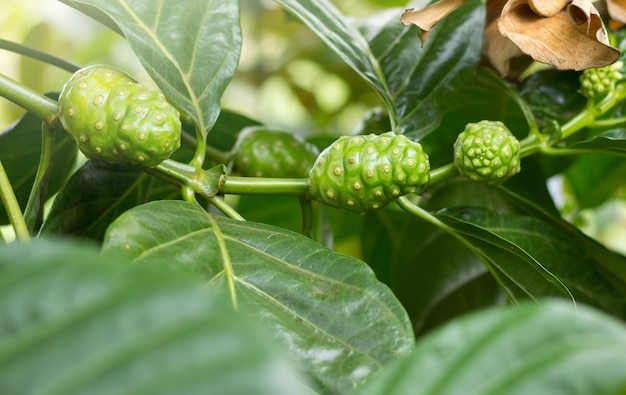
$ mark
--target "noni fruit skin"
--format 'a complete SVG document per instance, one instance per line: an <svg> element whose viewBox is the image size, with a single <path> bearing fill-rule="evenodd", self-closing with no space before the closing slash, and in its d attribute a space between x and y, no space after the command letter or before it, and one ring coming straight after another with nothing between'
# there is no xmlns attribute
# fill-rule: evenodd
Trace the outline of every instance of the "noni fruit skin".
<svg viewBox="0 0 626 395"><path fill-rule="evenodd" d="M473 181L491 185L496 185L505 181L520 171L520 143L505 125L499 121L482 121L467 124L465 129L458 137L454 145L454 162L460 174Z"/></svg>
<svg viewBox="0 0 626 395"><path fill-rule="evenodd" d="M105 65L91 65L77 71L64 86L59 97L59 117L64 128L73 138L84 155L89 158L154 167L167 158L180 147L181 124L179 111L168 103L162 93L148 89L135 81L125 73Z"/></svg>
<svg viewBox="0 0 626 395"><path fill-rule="evenodd" d="M407 137L390 132L377 135L342 136L319 155L309 175L309 193L312 198L332 207L341 208L359 213L381 209L402 195L422 192L428 183L430 176L430 166L428 157L419 143L411 141Z"/></svg>
<svg viewBox="0 0 626 395"><path fill-rule="evenodd" d="M619 70L623 66L623 62L616 62L614 64L599 68L592 68L584 70L579 78L580 82L580 90L581 94L589 99L592 99L604 96L613 90L614 90L616 83L623 78L623 77Z"/></svg>
<svg viewBox="0 0 626 395"><path fill-rule="evenodd" d="M288 132L268 129L261 127L249 127L242 130L233 149L234 153L233 159L235 170L241 175L250 177L289 178L306 178L319 153L318 148L301 137Z"/></svg>

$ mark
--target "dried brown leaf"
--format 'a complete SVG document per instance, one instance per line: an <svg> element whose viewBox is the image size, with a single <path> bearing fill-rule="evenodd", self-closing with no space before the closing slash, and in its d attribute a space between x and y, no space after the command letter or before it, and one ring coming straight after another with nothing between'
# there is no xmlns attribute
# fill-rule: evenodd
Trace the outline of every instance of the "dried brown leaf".
<svg viewBox="0 0 626 395"><path fill-rule="evenodd" d="M529 0L528 3L531 9L538 15L544 17L551 17L555 15L564 9L566 5L571 1L569 0Z"/></svg>
<svg viewBox="0 0 626 395"><path fill-rule="evenodd" d="M553 66L559 69L581 70L594 67L601 67L611 64L616 61L619 56L619 51L609 45L606 32L598 13L590 2L586 0L574 1L563 10L551 17L546 18L536 14L529 5L527 0L510 0L505 6L498 24L499 29L502 35L508 38L524 52L536 60Z"/></svg>
<svg viewBox="0 0 626 395"><path fill-rule="evenodd" d="M440 0L420 10L410 9L405 10L401 17L401 22L405 25L413 24L419 27L421 31L419 35L423 45L426 40L431 29L442 19L459 7L464 4L467 0Z"/></svg>

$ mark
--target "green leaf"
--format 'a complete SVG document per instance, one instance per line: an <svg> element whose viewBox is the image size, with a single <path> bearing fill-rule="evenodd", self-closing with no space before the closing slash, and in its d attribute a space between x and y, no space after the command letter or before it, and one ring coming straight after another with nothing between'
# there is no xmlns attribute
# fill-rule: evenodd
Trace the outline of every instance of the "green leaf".
<svg viewBox="0 0 626 395"><path fill-rule="evenodd" d="M369 266L354 258L336 253L301 235L267 225L209 216L200 206L180 201L155 201L133 209L120 216L109 228L103 247L105 253L125 253L137 263L148 262L152 256L176 263L182 269L193 272L213 287L227 290L242 311L267 324L317 379L328 393L346 393L377 371L388 361L407 353L414 341L411 326L405 311L388 288L376 280Z"/></svg>
<svg viewBox="0 0 626 395"><path fill-rule="evenodd" d="M363 224L362 241L364 248L364 260L370 264L376 272L378 278L384 279L404 306L411 319L415 333L419 336L444 322L465 313L506 301L505 295L480 259L453 237L441 230L423 221L403 213L389 209L367 215Z"/></svg>
<svg viewBox="0 0 626 395"><path fill-rule="evenodd" d="M41 120L27 112L23 117L0 134L0 160L4 166L21 207L24 211L35 179L41 154L42 134ZM75 164L77 153L77 148L70 136L64 133L55 133L55 147L51 159L51 167L45 199L55 194L70 174ZM9 220L3 206L0 201L0 224L8 224Z"/></svg>
<svg viewBox="0 0 626 395"><path fill-rule="evenodd" d="M25 245L14 244L0 248L0 341L0 387L5 394L190 394L290 394L303 393L292 368L260 328L235 313L227 300L203 288L201 284L166 267L155 270L146 266L132 266L120 259L102 257L97 250L57 240L53 243L41 242Z"/></svg>
<svg viewBox="0 0 626 395"><path fill-rule="evenodd" d="M517 92L501 78L489 69L479 67L473 78L465 80L449 93L445 95L445 105L439 106L438 115L441 119L438 128L420 141L431 160L431 167L444 165L453 161L453 152L452 147L459 134L464 130L467 123L485 120L502 121L520 140L528 134L529 128L534 122L531 110Z"/></svg>
<svg viewBox="0 0 626 395"><path fill-rule="evenodd" d="M599 206L612 196L615 195L619 188L623 187L626 174L626 160L619 158L602 155L585 155L578 158L572 164L564 173L564 177L570 190L576 201L576 205L581 209Z"/></svg>
<svg viewBox="0 0 626 395"><path fill-rule="evenodd" d="M393 111L394 106L392 97L385 84L384 77L371 53L367 43L356 28L350 24L337 8L329 0L276 0L274 1L301 21L324 41L334 52L366 81L382 99L389 111Z"/></svg>
<svg viewBox="0 0 626 395"><path fill-rule="evenodd" d="M242 40L239 19L239 6L236 0L207 1L201 0L155 2L151 0L130 1L126 0L62 0L67 4L75 7L97 20L102 22L104 14L115 22L143 66L163 93L184 112L193 118L198 128L206 134L213 126L220 112L220 100L237 67Z"/></svg>
<svg viewBox="0 0 626 395"><path fill-rule="evenodd" d="M411 356L392 363L354 394L359 395L391 395L462 394L485 395L499 394L516 395L539 394L564 395L612 395L623 394L626 387L626 326L607 316L582 305L577 311L563 301L548 300L539 305L525 304L518 307L494 308L459 319L432 333L417 344Z"/></svg>
<svg viewBox="0 0 626 395"><path fill-rule="evenodd" d="M585 151L589 153L606 154L621 156L626 156L626 129L612 129L596 135L582 141L571 144L568 148Z"/></svg>
<svg viewBox="0 0 626 395"><path fill-rule="evenodd" d="M123 164L113 164L103 161L89 160L80 169L76 171L59 192L41 229L41 235L46 237L64 235L69 235L101 241L110 223L122 213L127 210L151 199L162 198L175 198L180 195L179 189L161 182L133 167Z"/></svg>
<svg viewBox="0 0 626 395"><path fill-rule="evenodd" d="M483 0L469 1L440 23L433 31L424 47L421 47L416 28L407 27L398 22L402 9L391 9L360 22L358 26L361 32L347 22L345 17L327 0L275 0L284 8L298 18L323 40L332 50L369 83L385 104L390 116L392 128L419 138L431 132L438 125L437 113L439 101L466 72L474 69L480 58L485 15ZM418 8L427 5L426 0L412 6Z"/></svg>
<svg viewBox="0 0 626 395"><path fill-rule="evenodd" d="M414 26L404 26L397 21L402 13L400 9L388 10L381 14L375 15L362 22L360 27L373 55L380 66L384 82L393 100L394 105L397 130L420 139L433 131L442 120L440 112L445 108L443 101L460 82L472 75L480 59L485 21L485 3L481 0L470 0L441 21L437 25L431 32L423 47L418 37L418 29ZM418 1L410 5L417 9L426 6L429 1Z"/></svg>
<svg viewBox="0 0 626 395"><path fill-rule="evenodd" d="M532 298L550 295L559 295L599 307L619 316L626 314L626 303L622 294L616 290L600 275L592 259L580 249L575 241L568 238L556 229L541 221L531 217L511 214L497 213L480 207L458 207L440 211L436 216L453 228L481 249L481 253L492 258L492 264L496 266L512 281L520 287Z"/></svg>
<svg viewBox="0 0 626 395"><path fill-rule="evenodd" d="M535 201L519 195L508 189L502 188L509 196L510 202L518 207L521 211L542 221L570 240L570 243L574 244L584 252L584 256L588 257L593 260L595 266L604 279L623 294L626 294L626 257L608 250L607 248L585 234L578 228L572 224L566 221L556 213L551 211L547 211L542 207L537 205Z"/></svg>

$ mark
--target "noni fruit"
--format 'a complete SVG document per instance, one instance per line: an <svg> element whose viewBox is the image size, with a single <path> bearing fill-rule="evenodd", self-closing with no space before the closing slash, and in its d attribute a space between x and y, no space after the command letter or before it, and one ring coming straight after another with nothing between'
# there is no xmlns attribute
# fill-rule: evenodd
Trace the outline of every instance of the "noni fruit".
<svg viewBox="0 0 626 395"><path fill-rule="evenodd" d="M262 127L250 127L241 131L233 149L234 153L233 158L235 170L243 176L258 177L284 177L306 178L319 152L316 146L306 141L302 137L283 131L272 130Z"/></svg>
<svg viewBox="0 0 626 395"><path fill-rule="evenodd" d="M59 97L59 117L64 128L73 138L81 151L88 158L105 160L113 162L123 162L153 167L169 157L180 146L181 124L179 111L168 103L162 93L148 89L135 81L125 73L105 65L92 65L79 70L72 76L64 86Z"/></svg>
<svg viewBox="0 0 626 395"><path fill-rule="evenodd" d="M309 175L309 193L312 198L327 205L360 213L382 208L402 195L422 192L428 183L430 176L430 166L428 157L419 143L412 141L405 136L389 132L378 135L373 134L341 137L319 155Z"/></svg>
<svg viewBox="0 0 626 395"><path fill-rule="evenodd" d="M499 121L482 121L467 124L465 129L458 137L454 145L454 162L460 174L473 181L493 185L503 182L520 171L520 143L505 125Z"/></svg>

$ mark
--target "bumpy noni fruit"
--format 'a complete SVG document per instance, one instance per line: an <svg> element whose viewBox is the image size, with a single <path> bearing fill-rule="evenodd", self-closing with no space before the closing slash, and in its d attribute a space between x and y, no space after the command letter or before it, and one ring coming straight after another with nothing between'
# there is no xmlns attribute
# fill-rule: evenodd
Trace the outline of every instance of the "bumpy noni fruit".
<svg viewBox="0 0 626 395"><path fill-rule="evenodd" d="M319 152L316 146L306 141L301 137L284 131L271 130L261 127L249 127L242 130L234 147L234 153L233 160L235 168L241 175L253 177L287 177L306 178Z"/></svg>
<svg viewBox="0 0 626 395"><path fill-rule="evenodd" d="M623 77L619 70L623 65L623 62L617 62L611 65L599 68L593 68L584 70L580 77L580 92L587 98L592 99L606 95L615 88L615 83L623 78Z"/></svg>
<svg viewBox="0 0 626 395"><path fill-rule="evenodd" d="M454 145L454 163L460 173L472 181L495 185L503 182L520 171L520 157L519 153L520 147L519 141L515 137L501 121L482 121L467 124L465 129L458 137Z"/></svg>
<svg viewBox="0 0 626 395"><path fill-rule="evenodd" d="M152 168L168 157L180 146L181 125L179 112L167 102L162 93L150 90L135 81L125 73L104 65L91 65L77 71L64 86L59 97L59 117L64 128L74 139L85 156L89 158L143 165Z"/></svg>
<svg viewBox="0 0 626 395"><path fill-rule="evenodd" d="M419 143L411 141L405 136L389 132L377 135L342 136L319 155L309 175L309 193L313 199L334 207L361 213L382 208L402 195L422 192L428 183L430 176L430 166L428 157Z"/></svg>

